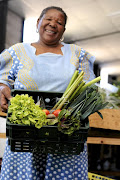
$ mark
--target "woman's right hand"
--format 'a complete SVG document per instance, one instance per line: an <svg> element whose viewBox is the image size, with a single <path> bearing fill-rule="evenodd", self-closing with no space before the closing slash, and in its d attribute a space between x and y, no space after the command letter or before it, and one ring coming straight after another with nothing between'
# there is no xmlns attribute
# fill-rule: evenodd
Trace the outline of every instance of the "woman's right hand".
<svg viewBox="0 0 120 180"><path fill-rule="evenodd" d="M10 100L12 96L11 97L11 92L10 88L6 85L4 84L0 84L0 102L1 110L5 112L7 111L8 107L8 100Z"/></svg>

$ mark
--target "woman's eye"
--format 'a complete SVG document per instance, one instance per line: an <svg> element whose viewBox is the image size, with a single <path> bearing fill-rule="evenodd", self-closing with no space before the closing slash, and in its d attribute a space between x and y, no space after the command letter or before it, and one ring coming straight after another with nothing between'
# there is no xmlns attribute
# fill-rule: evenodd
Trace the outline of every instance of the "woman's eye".
<svg viewBox="0 0 120 180"><path fill-rule="evenodd" d="M62 23L60 22L57 23L60 25L62 25Z"/></svg>
<svg viewBox="0 0 120 180"><path fill-rule="evenodd" d="M48 18L48 19L45 20L51 21L52 20Z"/></svg>

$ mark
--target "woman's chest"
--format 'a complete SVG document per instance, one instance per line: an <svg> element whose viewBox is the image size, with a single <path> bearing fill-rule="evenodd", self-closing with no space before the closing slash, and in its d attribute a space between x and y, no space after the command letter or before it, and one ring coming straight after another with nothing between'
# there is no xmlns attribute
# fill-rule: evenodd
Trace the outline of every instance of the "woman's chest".
<svg viewBox="0 0 120 180"><path fill-rule="evenodd" d="M70 58L69 56L67 59L63 57L47 57L45 58L41 58L34 62L34 66L31 68L30 72L30 76L34 78L35 79L39 79L43 81L44 80L48 79L59 80L61 79L61 81L65 79L68 80L70 79L76 68L72 63L71 65Z"/></svg>

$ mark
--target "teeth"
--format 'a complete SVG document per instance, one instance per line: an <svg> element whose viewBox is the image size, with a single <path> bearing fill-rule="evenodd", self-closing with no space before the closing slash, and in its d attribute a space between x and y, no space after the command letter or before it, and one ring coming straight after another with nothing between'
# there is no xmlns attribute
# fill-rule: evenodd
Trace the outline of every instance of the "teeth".
<svg viewBox="0 0 120 180"><path fill-rule="evenodd" d="M45 31L48 32L52 34L56 33L55 32L48 30Z"/></svg>

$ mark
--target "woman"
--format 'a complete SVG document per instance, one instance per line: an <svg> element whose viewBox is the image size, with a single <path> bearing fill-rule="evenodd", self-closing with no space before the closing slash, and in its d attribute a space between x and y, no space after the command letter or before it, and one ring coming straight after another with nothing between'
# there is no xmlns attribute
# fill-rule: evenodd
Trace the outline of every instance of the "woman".
<svg viewBox="0 0 120 180"><path fill-rule="evenodd" d="M73 74L76 69L82 70L86 73L84 79L88 81L94 78L93 67L94 57L80 47L73 44L66 44L60 41L65 31L66 21L67 23L67 17L65 13L61 8L52 6L47 8L43 10L37 22L37 28L39 35L39 39L37 42L29 44L27 43L21 43L14 45L0 55L1 66L0 77L1 86L0 87L0 101L1 107L4 111L8 108L7 101L11 98L10 94L13 84L15 89L26 89L43 91L64 92ZM87 144L84 145L84 151L78 155L69 155L39 154L36 152L33 153L11 152L7 142L2 164L1 176L1 180L9 179L10 180L17 179L28 180L32 179L41 180L55 180L57 179L62 180L74 179L78 180L82 179L87 180L88 167L87 154Z"/></svg>

